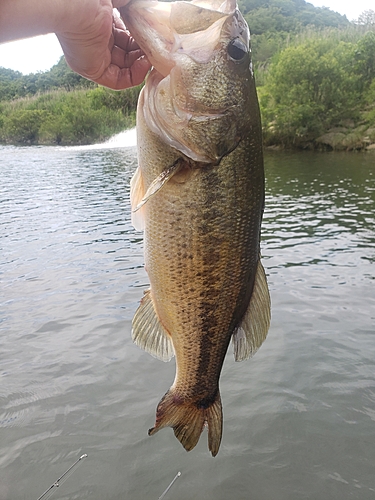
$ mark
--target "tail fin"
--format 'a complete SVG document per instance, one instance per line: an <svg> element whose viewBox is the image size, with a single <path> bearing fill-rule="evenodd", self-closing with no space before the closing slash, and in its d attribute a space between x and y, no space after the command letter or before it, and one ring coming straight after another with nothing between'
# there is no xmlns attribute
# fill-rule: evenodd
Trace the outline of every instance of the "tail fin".
<svg viewBox="0 0 375 500"><path fill-rule="evenodd" d="M208 426L208 446L212 456L216 456L219 450L222 434L222 408L220 394L218 390L215 399L208 401L207 399L199 401L184 400L177 395L171 388L161 400L157 408L155 426L148 431L148 435L153 435L159 430L165 427L172 427L177 438L188 452L195 447L200 437L202 431L205 424Z"/></svg>

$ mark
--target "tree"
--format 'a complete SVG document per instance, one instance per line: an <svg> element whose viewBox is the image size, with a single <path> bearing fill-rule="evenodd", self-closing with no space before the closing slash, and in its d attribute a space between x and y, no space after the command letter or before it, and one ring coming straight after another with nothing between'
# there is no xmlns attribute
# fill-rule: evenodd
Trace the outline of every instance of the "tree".
<svg viewBox="0 0 375 500"><path fill-rule="evenodd" d="M375 11L370 9L371 10L366 10L361 14L356 22L356 24L362 25L365 26L375 26Z"/></svg>
<svg viewBox="0 0 375 500"><path fill-rule="evenodd" d="M279 31L294 32L298 30L303 26L309 25L321 28L326 27L345 27L350 24L347 18L327 8L315 7L304 0L239 0L239 5L250 27L251 32L258 35L265 33Z"/></svg>
<svg viewBox="0 0 375 500"><path fill-rule="evenodd" d="M374 78L375 80L375 32L369 31L361 38L357 44L355 52L355 64L357 72L361 75L361 91L365 90L371 83ZM375 17L375 11L374 14Z"/></svg>
<svg viewBox="0 0 375 500"><path fill-rule="evenodd" d="M270 68L265 87L260 94L261 107L266 128L272 126L273 133L279 136L280 140L297 140L302 137L316 136L331 126L338 124L340 120L351 117L359 102L358 77L352 64L356 45L344 42L336 43L335 39L312 39L299 45L287 48L280 53L274 60Z"/></svg>

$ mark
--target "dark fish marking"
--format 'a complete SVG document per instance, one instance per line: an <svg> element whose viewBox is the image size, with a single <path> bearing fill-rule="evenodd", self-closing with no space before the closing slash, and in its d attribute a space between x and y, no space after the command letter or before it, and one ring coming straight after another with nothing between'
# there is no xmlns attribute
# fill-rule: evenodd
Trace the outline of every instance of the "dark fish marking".
<svg viewBox="0 0 375 500"><path fill-rule="evenodd" d="M208 409L214 403L216 399L218 394L218 389L216 392L211 395L204 398L200 400L196 403L197 408L200 409Z"/></svg>

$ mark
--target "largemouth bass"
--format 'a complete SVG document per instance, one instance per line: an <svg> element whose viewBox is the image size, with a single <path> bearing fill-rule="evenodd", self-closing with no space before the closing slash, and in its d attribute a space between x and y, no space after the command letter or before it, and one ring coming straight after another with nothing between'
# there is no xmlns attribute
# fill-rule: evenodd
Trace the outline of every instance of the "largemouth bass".
<svg viewBox="0 0 375 500"><path fill-rule="evenodd" d="M132 0L121 12L127 27L154 67L140 96L137 111L138 167L130 185L134 227L144 230L145 262L150 284L133 319L133 341L152 355L165 361L176 355L176 374L174 382L157 407L155 426L149 430L149 436L169 425L186 450L195 448L205 424L208 428L208 447L214 457L218 452L222 435L222 408L219 389L219 378L229 343L233 338L235 361L247 359L259 348L266 336L270 321L270 301L265 273L260 260L260 231L264 202L264 175L260 116L251 62L248 27L234 0L198 0L167 3L147 0Z"/></svg>

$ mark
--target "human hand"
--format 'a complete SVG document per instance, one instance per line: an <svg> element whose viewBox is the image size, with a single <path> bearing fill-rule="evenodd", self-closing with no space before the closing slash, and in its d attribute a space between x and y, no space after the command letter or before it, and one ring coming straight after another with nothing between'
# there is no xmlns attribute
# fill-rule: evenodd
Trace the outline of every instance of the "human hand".
<svg viewBox="0 0 375 500"><path fill-rule="evenodd" d="M78 15L74 8L77 2L73 1L68 3L72 8L62 20L61 26L66 28L56 33L64 52L67 63L77 73L97 83L115 90L123 89L142 83L151 65L132 37L127 31L123 22L113 9L125 5L130 0L93 0L85 1L80 0L80 10Z"/></svg>

